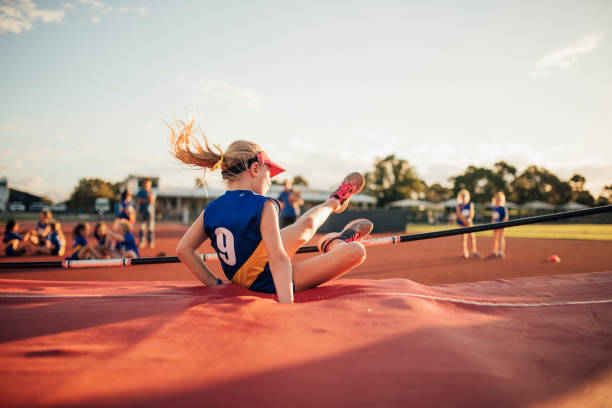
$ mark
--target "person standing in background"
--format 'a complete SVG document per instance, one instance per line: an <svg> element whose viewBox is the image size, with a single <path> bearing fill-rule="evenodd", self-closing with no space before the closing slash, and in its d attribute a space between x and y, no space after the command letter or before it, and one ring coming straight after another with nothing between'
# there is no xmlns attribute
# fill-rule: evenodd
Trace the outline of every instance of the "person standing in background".
<svg viewBox="0 0 612 408"><path fill-rule="evenodd" d="M506 203L504 191L499 191L493 196L492 219L492 223L508 221L509 217L509 214ZM505 258L505 245L504 228L501 229L495 229L493 232L493 242L492 253L488 256L491 258Z"/></svg>
<svg viewBox="0 0 612 408"><path fill-rule="evenodd" d="M299 194L296 194L292 187L292 182L289 180L284 180L284 191L277 197L281 208L280 221L279 225L281 229L295 222L299 213L299 202L302 202Z"/></svg>
<svg viewBox="0 0 612 408"><path fill-rule="evenodd" d="M143 181L143 186L139 191L137 195L138 211L138 220L140 224L139 235L139 244L140 248L144 248L146 244L144 238L144 232L146 228L147 240L150 248L154 248L155 209L156 194L151 190L152 184L151 180L147 179Z"/></svg>
<svg viewBox="0 0 612 408"><path fill-rule="evenodd" d="M127 220L131 224L133 224L135 220L135 215L134 204L131 191L129 188L126 188L122 194L119 209L118 218Z"/></svg>
<svg viewBox="0 0 612 408"><path fill-rule="evenodd" d="M473 226L473 221L475 214L474 205L470 200L470 195L469 190L463 189L459 191L457 198L458 203L456 207L457 223L460 227L466 227ZM470 235L472 247L472 258L480 258L480 254L477 252L476 239L475 233L470 233L468 234L462 234L461 241L462 239L463 258L468 259L470 255L467 242L468 235Z"/></svg>

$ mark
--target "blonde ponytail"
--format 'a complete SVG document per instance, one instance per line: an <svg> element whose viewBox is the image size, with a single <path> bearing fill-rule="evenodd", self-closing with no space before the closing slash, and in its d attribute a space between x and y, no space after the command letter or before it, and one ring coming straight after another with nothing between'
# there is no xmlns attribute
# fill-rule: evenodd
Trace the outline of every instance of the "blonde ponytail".
<svg viewBox="0 0 612 408"><path fill-rule="evenodd" d="M204 149L193 133L193 129L195 120L193 118L186 122L174 119L174 127L166 123L170 130L169 145L169 149L171 154L180 161L188 165L199 167L213 171L219 168L223 173L223 178L226 180L236 176L223 171L241 162L247 165L247 161L262 151L261 147L255 143L249 141L239 140L232 143L224 153L219 145L212 145L220 153L215 153L210 147L205 133L200 129L202 135L204 140Z"/></svg>

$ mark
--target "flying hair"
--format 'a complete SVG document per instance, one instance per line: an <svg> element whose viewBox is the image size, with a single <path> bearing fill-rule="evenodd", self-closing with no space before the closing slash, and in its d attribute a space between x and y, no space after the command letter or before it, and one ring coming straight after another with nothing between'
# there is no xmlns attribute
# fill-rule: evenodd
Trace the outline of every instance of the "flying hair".
<svg viewBox="0 0 612 408"><path fill-rule="evenodd" d="M175 119L173 125L166 123L170 130L169 143L169 150L172 155L180 161L188 165L205 169L212 171L219 169L223 171L241 162L247 165L247 161L255 156L262 151L261 147L255 143L243 140L239 140L232 143L224 153L219 145L213 145L217 152L211 149L207 137L200 127L199 129L204 141L204 148L194 133L194 125L195 119L191 118L187 122ZM223 178L227 180L237 175L224 173Z"/></svg>

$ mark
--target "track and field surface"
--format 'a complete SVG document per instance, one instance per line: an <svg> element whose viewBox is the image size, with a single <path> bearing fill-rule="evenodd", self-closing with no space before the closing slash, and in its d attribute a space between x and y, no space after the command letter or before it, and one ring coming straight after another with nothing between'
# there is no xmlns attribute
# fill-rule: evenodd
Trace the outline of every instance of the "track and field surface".
<svg viewBox="0 0 612 408"><path fill-rule="evenodd" d="M271 296L255 294L232 284L210 289L202 286L179 264L132 267L64 270L29 270L0 274L0 402L6 407L59 406L165 407L170 406L383 406L612 407L612 241L507 239L507 259L461 259L458 236L368 248L368 261L341 279L314 290L297 293L295 306L279 306ZM174 256L174 248L185 227L163 223L157 227L157 248L144 250L144 256L154 256L161 251ZM490 249L490 238L477 238L483 255ZM545 261L553 252L561 257L561 264Z"/></svg>
<svg viewBox="0 0 612 408"><path fill-rule="evenodd" d="M517 238L561 239L596 240L612 241L612 225L608 224L557 224L541 223L539 224L527 225L509 228L505 231L506 237ZM407 234L444 230L452 227L441 225L433 226L422 224L409 224L406 229ZM493 237L493 232L491 231L477 232L478 237Z"/></svg>

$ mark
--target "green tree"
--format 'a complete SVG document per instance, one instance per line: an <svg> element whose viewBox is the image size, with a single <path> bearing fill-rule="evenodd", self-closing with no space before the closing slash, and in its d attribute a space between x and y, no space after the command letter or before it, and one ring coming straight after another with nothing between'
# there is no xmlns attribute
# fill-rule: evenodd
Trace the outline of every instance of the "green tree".
<svg viewBox="0 0 612 408"><path fill-rule="evenodd" d="M305 178L300 175L298 175L293 178L293 185L300 185L308 187L309 185L309 184Z"/></svg>
<svg viewBox="0 0 612 408"><path fill-rule="evenodd" d="M470 192L471 200L480 203L490 202L496 192L501 191L508 193L508 188L504 177L506 168L502 167L496 171L482 167L469 166L463 174L451 178L450 181L454 183L453 190L453 194L457 195L460 190L466 189ZM499 162L505 164L504 162Z"/></svg>
<svg viewBox="0 0 612 408"><path fill-rule="evenodd" d="M605 205L612 204L612 184L603 187L603 190L597 200L597 205L602 206L600 205Z"/></svg>
<svg viewBox="0 0 612 408"><path fill-rule="evenodd" d="M510 200L521 204L527 202L537 200L547 202L554 205L558 205L570 201L572 191L569 183L561 181L558 177L544 168L539 168L534 165L528 167L525 171L514 180L511 185L512 193Z"/></svg>
<svg viewBox="0 0 612 408"><path fill-rule="evenodd" d="M595 199L588 190L585 190L584 187L586 180L582 175L576 174L571 177L568 183L570 187L571 191L571 201L577 202L583 204L591 206L595 205Z"/></svg>
<svg viewBox="0 0 612 408"><path fill-rule="evenodd" d="M117 190L118 184L109 183L101 179L95 178L92 179L82 178L74 189L68 201L70 207L74 210L81 209L79 210L88 211L93 208L96 198L101 197L105 197L114 200L116 196L115 188Z"/></svg>
<svg viewBox="0 0 612 408"><path fill-rule="evenodd" d="M453 194L453 190L445 187L438 183L426 187L425 192L425 199L431 201L435 202L439 202L444 201L450 199Z"/></svg>
<svg viewBox="0 0 612 408"><path fill-rule="evenodd" d="M410 197L414 194L417 194L425 191L425 183L418 176L414 168L410 166L406 160L397 158L394 154L381 159L377 158L372 171L364 174L366 183L364 191L376 197L378 206L383 206L388 203Z"/></svg>

